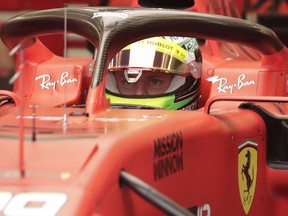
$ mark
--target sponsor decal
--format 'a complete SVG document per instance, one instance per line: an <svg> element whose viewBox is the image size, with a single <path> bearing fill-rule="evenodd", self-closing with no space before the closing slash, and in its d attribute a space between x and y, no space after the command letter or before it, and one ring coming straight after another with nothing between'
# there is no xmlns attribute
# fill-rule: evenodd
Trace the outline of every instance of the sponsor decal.
<svg viewBox="0 0 288 216"><path fill-rule="evenodd" d="M153 166L154 174L154 180L156 181L169 176L173 174L177 173L183 170L184 169L183 164L183 137L181 131L179 131L160 138L156 139L153 141L154 147Z"/></svg>
<svg viewBox="0 0 288 216"><path fill-rule="evenodd" d="M139 41L138 41L125 47L124 50L128 50L132 48L137 49L138 46L145 46L148 48L147 49L155 51L155 47L156 49L156 51L164 53L168 55L172 55L175 58L183 62L184 62L185 59L188 53L189 52L180 46L174 43L173 42L160 37L153 37L151 38L146 39ZM195 60L195 56L191 56L191 61Z"/></svg>
<svg viewBox="0 0 288 216"><path fill-rule="evenodd" d="M95 13L94 13L92 18L90 19L94 19L98 17L103 17L108 16L113 17L117 17L125 19L129 16L128 15L124 13L114 12L97 12Z"/></svg>
<svg viewBox="0 0 288 216"><path fill-rule="evenodd" d="M253 80L247 80L245 74L240 74L238 77L236 82L234 83L229 83L228 79L226 78L222 78L218 76L214 76L207 79L208 81L212 82L212 84L218 83L218 85L217 89L219 93L233 93L235 89L238 90L242 89L244 87L254 85L257 83Z"/></svg>
<svg viewBox="0 0 288 216"><path fill-rule="evenodd" d="M254 196L256 184L257 170L257 150L258 144L252 141L246 141L238 146L238 182L239 190L242 206L244 210L245 213L248 214L252 204Z"/></svg>
<svg viewBox="0 0 288 216"><path fill-rule="evenodd" d="M45 215L49 216L56 215L65 203L67 200L67 195L62 193L27 193L19 193L14 195L10 192L0 192L0 212L4 215L14 216L25 215L34 216Z"/></svg>
<svg viewBox="0 0 288 216"><path fill-rule="evenodd" d="M198 108L198 104L199 102L198 101L194 101L194 102L180 109L183 110L194 110Z"/></svg>
<svg viewBox="0 0 288 216"><path fill-rule="evenodd" d="M63 86L67 84L77 82L78 80L77 78L73 77L74 78L69 78L69 73L67 72L63 72L61 75L59 80L57 80L51 81L51 76L47 74L44 74L36 77L35 80L41 80L41 81L40 85L41 89L45 89L49 90L51 89L55 90L57 85Z"/></svg>
<svg viewBox="0 0 288 216"><path fill-rule="evenodd" d="M211 209L210 205L206 203L206 204L199 206L193 206L187 209L191 212L192 213L194 214L192 215L199 216L211 216Z"/></svg>

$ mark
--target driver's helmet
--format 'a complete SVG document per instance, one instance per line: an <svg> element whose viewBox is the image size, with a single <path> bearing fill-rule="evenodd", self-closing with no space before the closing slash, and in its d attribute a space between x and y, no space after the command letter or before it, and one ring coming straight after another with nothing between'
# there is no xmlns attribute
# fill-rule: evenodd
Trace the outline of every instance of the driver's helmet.
<svg viewBox="0 0 288 216"><path fill-rule="evenodd" d="M113 107L126 108L148 108L182 110L192 110L198 108L200 93L200 82L202 63L202 59L196 38L169 36L162 36L149 38L131 44L122 49L112 60L109 66L107 77L106 92L106 96L110 99L110 103Z"/></svg>

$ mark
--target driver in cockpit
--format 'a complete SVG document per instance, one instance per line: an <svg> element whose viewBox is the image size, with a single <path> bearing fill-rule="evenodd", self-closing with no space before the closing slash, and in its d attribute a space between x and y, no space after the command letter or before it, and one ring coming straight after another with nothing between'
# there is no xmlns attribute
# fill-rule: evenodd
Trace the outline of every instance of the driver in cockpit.
<svg viewBox="0 0 288 216"><path fill-rule="evenodd" d="M167 36L148 38L131 44L121 50L112 60L109 66L106 88L106 95L110 100L111 105L114 105L126 107L133 106L145 108L145 107L152 108L180 110L193 110L199 108L200 90L200 80L202 69L202 58L198 44L195 38Z"/></svg>

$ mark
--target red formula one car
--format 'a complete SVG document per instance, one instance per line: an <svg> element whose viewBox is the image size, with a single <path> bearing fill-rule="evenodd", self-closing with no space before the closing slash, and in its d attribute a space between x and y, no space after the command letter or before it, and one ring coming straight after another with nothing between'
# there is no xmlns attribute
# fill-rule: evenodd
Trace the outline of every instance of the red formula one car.
<svg viewBox="0 0 288 216"><path fill-rule="evenodd" d="M272 31L261 25L235 18L184 11L163 9L102 7L82 7L47 10L28 13L8 20L2 27L1 37L4 42L17 56L17 71L11 82L15 82L13 92L1 90L0 115L0 210L2 215L144 215L283 215L288 211L288 136L287 129L288 50ZM211 55L209 43L202 44L203 70L201 81L202 108L195 111L166 110L142 106L110 104L105 93L108 66L113 56L130 43L149 37L166 35L194 37L207 42L217 42L220 55ZM62 30L83 36L96 47L95 58L72 58L56 56L37 39L39 35L63 32ZM238 59L231 57L252 48L262 58Z"/></svg>

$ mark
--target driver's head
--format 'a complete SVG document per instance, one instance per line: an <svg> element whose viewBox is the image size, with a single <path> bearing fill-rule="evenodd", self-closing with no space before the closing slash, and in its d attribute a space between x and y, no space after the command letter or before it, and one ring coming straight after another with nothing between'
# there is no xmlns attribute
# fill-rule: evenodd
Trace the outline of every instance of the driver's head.
<svg viewBox="0 0 288 216"><path fill-rule="evenodd" d="M142 40L129 45L120 51L111 61L107 77L107 89L106 94L109 99L111 104L124 105L136 105L167 109L198 109L202 60L200 51L197 42L195 38L164 36L166 37L155 37Z"/></svg>

